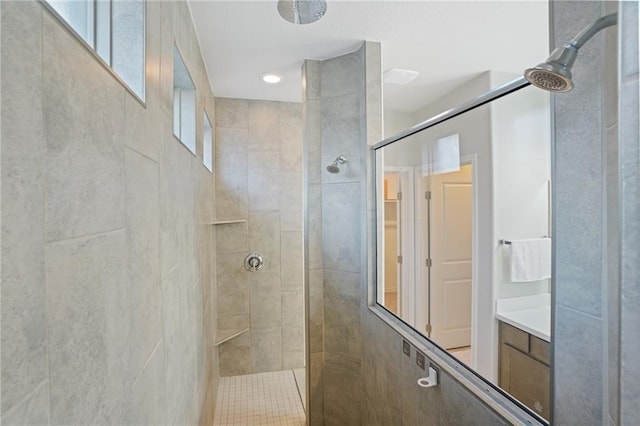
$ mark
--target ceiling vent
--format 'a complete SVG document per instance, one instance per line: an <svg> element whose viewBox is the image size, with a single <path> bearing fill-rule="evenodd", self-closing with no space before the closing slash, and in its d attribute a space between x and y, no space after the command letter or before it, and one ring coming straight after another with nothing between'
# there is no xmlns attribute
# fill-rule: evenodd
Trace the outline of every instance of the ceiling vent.
<svg viewBox="0 0 640 426"><path fill-rule="evenodd" d="M408 84L417 78L419 74L418 72L413 70L395 69L388 69L383 74L383 80L384 84L404 85Z"/></svg>

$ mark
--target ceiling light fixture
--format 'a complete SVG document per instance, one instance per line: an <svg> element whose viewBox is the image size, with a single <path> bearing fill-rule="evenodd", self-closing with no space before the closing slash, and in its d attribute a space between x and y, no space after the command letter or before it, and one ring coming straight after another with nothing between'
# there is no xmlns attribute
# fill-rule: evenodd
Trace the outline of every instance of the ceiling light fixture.
<svg viewBox="0 0 640 426"><path fill-rule="evenodd" d="M284 79L281 75L273 73L266 73L262 74L262 80L267 83L271 84L275 84L279 83Z"/></svg>
<svg viewBox="0 0 640 426"><path fill-rule="evenodd" d="M395 69L387 69L383 74L383 82L386 84L405 85L411 82L416 79L419 74L419 72L413 70Z"/></svg>
<svg viewBox="0 0 640 426"><path fill-rule="evenodd" d="M327 2L324 0L278 0L278 11L282 18L293 24L309 24L317 21L325 15L327 8Z"/></svg>

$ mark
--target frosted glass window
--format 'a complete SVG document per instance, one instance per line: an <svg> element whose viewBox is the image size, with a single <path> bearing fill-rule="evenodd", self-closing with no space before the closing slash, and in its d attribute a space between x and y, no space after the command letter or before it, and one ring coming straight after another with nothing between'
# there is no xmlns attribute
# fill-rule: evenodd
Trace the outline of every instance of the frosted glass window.
<svg viewBox="0 0 640 426"><path fill-rule="evenodd" d="M57 0L47 0L51 6L58 14L78 35L90 45L93 46L94 42L94 1Z"/></svg>
<svg viewBox="0 0 640 426"><path fill-rule="evenodd" d="M174 90L173 97L173 131L175 136L194 154L196 154L196 98L195 87L181 55L176 46L174 46L174 60L173 64L174 76L173 86Z"/></svg>
<svg viewBox="0 0 640 426"><path fill-rule="evenodd" d="M205 111L203 114L203 164L209 171L213 172L213 131L211 123Z"/></svg>
<svg viewBox="0 0 640 426"><path fill-rule="evenodd" d="M60 19L70 26L81 39L103 59L128 87L134 93L143 100L145 96L145 5L144 0L47 0L46 2Z"/></svg>
<svg viewBox="0 0 640 426"><path fill-rule="evenodd" d="M112 1L112 8L112 67L129 86L133 91L143 97L144 93L145 61L145 6L143 1Z"/></svg>

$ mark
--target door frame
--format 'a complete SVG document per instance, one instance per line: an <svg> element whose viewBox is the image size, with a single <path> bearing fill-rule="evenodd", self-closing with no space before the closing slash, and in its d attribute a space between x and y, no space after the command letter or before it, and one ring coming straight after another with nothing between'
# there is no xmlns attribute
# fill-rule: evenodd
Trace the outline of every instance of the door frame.
<svg viewBox="0 0 640 426"><path fill-rule="evenodd" d="M478 326L479 322L479 312L478 305L479 301L478 274L479 235L478 224L478 154L469 154L460 157L460 165L471 165L472 189L472 252L471 327L471 367L475 369L477 365L477 348L480 343ZM424 327L429 321L429 283L430 275L424 262L428 255L428 239L425 238L424 244L416 244L416 281L425 284L416 287L416 322L413 326L423 334L427 334ZM423 175L420 167L416 167L414 177L416 196L422 202L416 203L416 217L424 217L428 214L427 203L421 193L425 190L422 183ZM427 235L429 225L427 220L417 222L416 236ZM492 342L483 342L488 345Z"/></svg>
<svg viewBox="0 0 640 426"><path fill-rule="evenodd" d="M399 275L397 284L398 298L398 308L399 314L403 319L411 324L415 321L415 297L411 297L415 292L415 261L414 250L415 238L414 215L415 209L414 196L413 167L385 166L383 172L383 176L387 173L394 173L398 174L398 181L399 189L402 194L402 198L398 203L399 211L398 220L399 224L398 231L399 248L398 252L402 257L402 263L398 268Z"/></svg>

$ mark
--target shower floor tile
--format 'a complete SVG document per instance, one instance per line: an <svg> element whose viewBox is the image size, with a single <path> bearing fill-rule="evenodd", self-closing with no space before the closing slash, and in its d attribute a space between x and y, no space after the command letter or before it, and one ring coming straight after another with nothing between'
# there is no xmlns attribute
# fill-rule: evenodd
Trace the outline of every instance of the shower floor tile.
<svg viewBox="0 0 640 426"><path fill-rule="evenodd" d="M292 370L278 372L262 373L242 376L224 377L220 379L215 414L214 426L266 425L299 426L305 425L305 414L293 372Z"/></svg>

